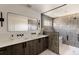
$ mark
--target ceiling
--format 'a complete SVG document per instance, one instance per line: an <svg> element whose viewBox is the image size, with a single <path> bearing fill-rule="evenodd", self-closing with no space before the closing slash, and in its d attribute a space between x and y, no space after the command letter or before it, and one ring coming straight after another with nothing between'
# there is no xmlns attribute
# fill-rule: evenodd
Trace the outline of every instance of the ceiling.
<svg viewBox="0 0 79 59"><path fill-rule="evenodd" d="M42 13L52 9L56 7L63 5L61 4L28 4L30 5L26 5L37 11Z"/></svg>
<svg viewBox="0 0 79 59"><path fill-rule="evenodd" d="M47 15L51 17L59 17L72 14L79 13L79 4L69 4L67 5L66 5L60 8L53 10L49 12L45 13L45 15Z"/></svg>
<svg viewBox="0 0 79 59"><path fill-rule="evenodd" d="M59 17L71 14L78 13L79 13L79 4L68 4L64 6L54 10L50 11L46 13L44 13L44 14L54 18L57 17ZM35 10L42 13L55 8L64 4L31 4L30 7Z"/></svg>

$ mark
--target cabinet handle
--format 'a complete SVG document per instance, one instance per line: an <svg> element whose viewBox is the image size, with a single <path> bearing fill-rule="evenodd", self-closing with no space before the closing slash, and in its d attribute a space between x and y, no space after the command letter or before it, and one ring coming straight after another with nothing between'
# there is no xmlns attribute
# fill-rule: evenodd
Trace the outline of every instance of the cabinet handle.
<svg viewBox="0 0 79 59"><path fill-rule="evenodd" d="M23 48L26 48L26 43L27 42L23 43Z"/></svg>
<svg viewBox="0 0 79 59"><path fill-rule="evenodd" d="M24 49L24 42L22 46Z"/></svg>
<svg viewBox="0 0 79 59"><path fill-rule="evenodd" d="M26 47L26 41L24 44L24 47Z"/></svg>

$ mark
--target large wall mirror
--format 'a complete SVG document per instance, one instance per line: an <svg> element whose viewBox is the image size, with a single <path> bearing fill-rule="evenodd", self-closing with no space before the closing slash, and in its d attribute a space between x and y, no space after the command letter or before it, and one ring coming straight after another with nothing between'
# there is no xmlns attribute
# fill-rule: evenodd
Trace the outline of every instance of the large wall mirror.
<svg viewBox="0 0 79 59"><path fill-rule="evenodd" d="M38 30L38 20L36 19L30 18L22 15L9 12L8 12L7 16L8 14L8 31L34 31Z"/></svg>

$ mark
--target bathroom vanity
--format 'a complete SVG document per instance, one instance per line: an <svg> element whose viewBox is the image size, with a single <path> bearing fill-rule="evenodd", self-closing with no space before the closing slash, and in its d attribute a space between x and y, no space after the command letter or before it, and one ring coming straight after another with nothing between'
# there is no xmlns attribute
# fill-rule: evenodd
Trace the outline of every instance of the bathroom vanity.
<svg viewBox="0 0 79 59"><path fill-rule="evenodd" d="M5 35L4 37L4 41L0 41L0 55L37 55L44 51L44 50L48 49L48 35L45 35L39 34L39 30L38 29L40 24L38 24L38 19L34 18L32 18L19 14L9 12L7 13L8 25L8 32L13 33L6 36L9 38L5 38ZM34 33L36 34L31 34Z"/></svg>
<svg viewBox="0 0 79 59"><path fill-rule="evenodd" d="M19 40L15 39L17 40L13 40L2 42L0 42L0 55L38 55L39 54L48 48L48 36L46 35L39 35L35 37L34 36L30 38L26 39L21 39Z"/></svg>
<svg viewBox="0 0 79 59"><path fill-rule="evenodd" d="M58 40L59 34L58 33L50 32L50 34L45 34L44 36L42 32L41 34L40 23L39 24L40 20L38 23L38 19L34 18L30 18L19 14L9 12L7 13L8 21L8 32L10 32L9 35L8 34L6 39L4 35L4 41L0 41L0 55L37 55L43 52L44 50L49 49L54 52L58 54L59 54L59 38Z"/></svg>

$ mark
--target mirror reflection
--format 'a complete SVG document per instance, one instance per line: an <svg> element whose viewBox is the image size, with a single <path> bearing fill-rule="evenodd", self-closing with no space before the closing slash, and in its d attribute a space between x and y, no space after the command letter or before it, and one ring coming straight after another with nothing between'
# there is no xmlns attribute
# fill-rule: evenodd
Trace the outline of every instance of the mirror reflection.
<svg viewBox="0 0 79 59"><path fill-rule="evenodd" d="M8 16L8 31L36 31L38 28L38 24L37 19L28 18L28 17L21 15L13 13L10 13L9 11Z"/></svg>

